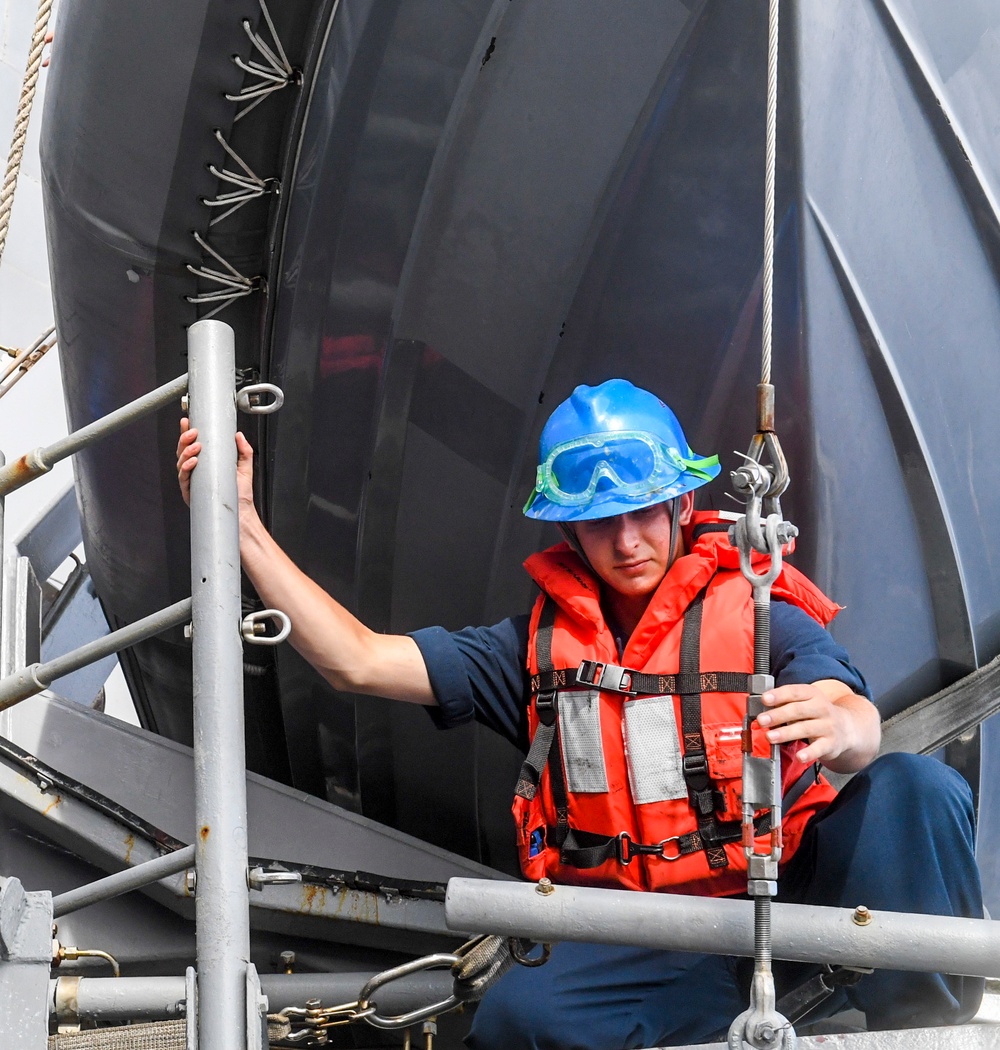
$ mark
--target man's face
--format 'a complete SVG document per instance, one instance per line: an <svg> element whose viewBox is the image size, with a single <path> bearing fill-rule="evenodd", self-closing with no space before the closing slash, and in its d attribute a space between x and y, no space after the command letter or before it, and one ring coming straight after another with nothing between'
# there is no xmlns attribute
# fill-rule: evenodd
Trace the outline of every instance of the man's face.
<svg viewBox="0 0 1000 1050"><path fill-rule="evenodd" d="M670 565L671 514L669 501L620 515L575 523L575 529L578 540L593 568L606 585L628 598L650 597L660 584ZM693 503L692 495L687 493L681 500L680 523L684 524L690 519Z"/></svg>

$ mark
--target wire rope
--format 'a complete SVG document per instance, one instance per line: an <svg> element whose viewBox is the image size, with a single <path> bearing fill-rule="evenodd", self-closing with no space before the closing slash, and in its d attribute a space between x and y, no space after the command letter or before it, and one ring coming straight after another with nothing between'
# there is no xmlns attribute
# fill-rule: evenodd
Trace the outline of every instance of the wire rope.
<svg viewBox="0 0 1000 1050"><path fill-rule="evenodd" d="M770 0L769 7L766 122L764 236L763 277L761 384L769 384L771 375L773 299L775 190L776 176L776 156L777 76L779 19L779 0Z"/></svg>

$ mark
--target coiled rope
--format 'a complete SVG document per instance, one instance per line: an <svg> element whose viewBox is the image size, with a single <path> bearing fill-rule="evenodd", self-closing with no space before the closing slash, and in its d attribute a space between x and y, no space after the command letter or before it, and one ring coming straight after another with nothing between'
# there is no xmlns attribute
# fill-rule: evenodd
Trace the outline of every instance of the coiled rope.
<svg viewBox="0 0 1000 1050"><path fill-rule="evenodd" d="M40 0L27 66L22 86L4 180L0 194L0 258L3 254L8 233L15 189L23 157L29 121L42 61L42 54L53 0Z"/></svg>

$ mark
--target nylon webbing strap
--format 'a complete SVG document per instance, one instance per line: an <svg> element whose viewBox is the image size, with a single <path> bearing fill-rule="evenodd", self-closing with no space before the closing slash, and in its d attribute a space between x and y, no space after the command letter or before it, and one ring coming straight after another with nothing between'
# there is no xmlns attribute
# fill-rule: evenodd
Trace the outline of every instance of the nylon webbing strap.
<svg viewBox="0 0 1000 1050"><path fill-rule="evenodd" d="M550 773L550 783L557 820L555 828L549 830L554 840L553 845L561 848L570 835L568 805L558 728L558 696L554 687L535 692L535 705L539 720L539 725L520 772L516 793L529 800L534 799L543 769L548 765ZM539 672L549 674L553 671L551 649L556 613L556 604L546 596L541 612L535 640L536 662Z"/></svg>
<svg viewBox="0 0 1000 1050"><path fill-rule="evenodd" d="M682 734L684 745L683 772L689 795L689 801L695 814L702 843L710 869L728 867L728 861L715 819L715 787L709 775L702 726L701 688L681 693ZM684 617L680 650L679 667L680 673L700 682L700 651L703 604L708 585L693 600Z"/></svg>
<svg viewBox="0 0 1000 1050"><path fill-rule="evenodd" d="M563 668L539 673L531 677L531 688L533 693L566 688L597 688L638 695L662 695L692 693L719 692L748 693L750 684L750 676L744 672L724 671L709 671L663 675L657 675L634 671L628 668L613 668L624 673L623 686L616 688L601 679L609 676L588 677L579 675L579 668ZM600 668L611 666L585 661L585 666Z"/></svg>

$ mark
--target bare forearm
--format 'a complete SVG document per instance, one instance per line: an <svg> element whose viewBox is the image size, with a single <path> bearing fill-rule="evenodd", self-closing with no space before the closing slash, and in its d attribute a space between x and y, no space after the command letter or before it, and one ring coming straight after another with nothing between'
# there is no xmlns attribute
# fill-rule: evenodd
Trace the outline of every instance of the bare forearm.
<svg viewBox="0 0 1000 1050"><path fill-rule="evenodd" d="M285 611L292 621L291 645L337 689L378 695L428 705L436 703L419 649L410 637L377 634L369 629L299 569L265 529L255 512L250 513L244 508L241 513L241 557L244 568L265 605Z"/></svg>

